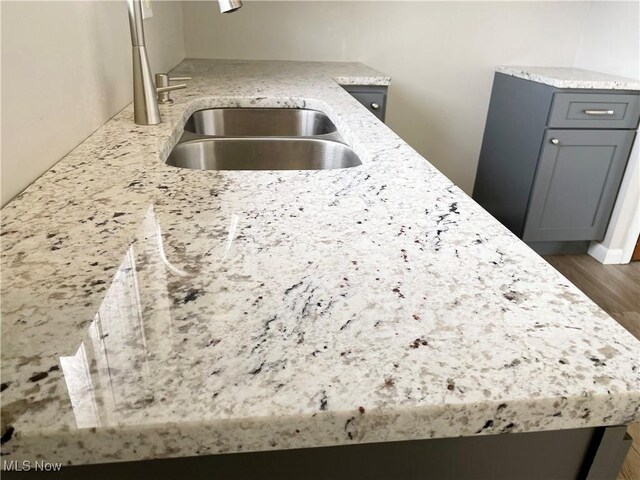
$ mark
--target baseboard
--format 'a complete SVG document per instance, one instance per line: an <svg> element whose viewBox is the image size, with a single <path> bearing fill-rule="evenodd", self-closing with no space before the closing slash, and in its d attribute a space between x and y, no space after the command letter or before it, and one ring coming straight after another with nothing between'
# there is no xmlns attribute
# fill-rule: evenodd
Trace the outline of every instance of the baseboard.
<svg viewBox="0 0 640 480"><path fill-rule="evenodd" d="M603 264L619 264L628 263L625 260L624 249L610 249L606 247L602 244L597 242L591 242L588 250L588 254Z"/></svg>

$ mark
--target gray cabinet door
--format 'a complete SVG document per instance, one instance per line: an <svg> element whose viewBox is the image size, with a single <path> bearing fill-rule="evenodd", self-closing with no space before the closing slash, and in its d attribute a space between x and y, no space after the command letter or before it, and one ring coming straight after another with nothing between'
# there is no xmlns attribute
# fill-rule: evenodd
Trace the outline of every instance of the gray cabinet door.
<svg viewBox="0 0 640 480"><path fill-rule="evenodd" d="M607 130L550 130L546 132L530 199L523 237L524 241L544 241L599 240L603 238L617 194L635 135L635 131Z"/></svg>
<svg viewBox="0 0 640 480"><path fill-rule="evenodd" d="M350 92L353 97L354 97L372 113L384 122L385 117L386 103L385 95L380 93L372 93L354 92Z"/></svg>
<svg viewBox="0 0 640 480"><path fill-rule="evenodd" d="M384 123L385 120L388 86L370 85L343 85L342 87Z"/></svg>

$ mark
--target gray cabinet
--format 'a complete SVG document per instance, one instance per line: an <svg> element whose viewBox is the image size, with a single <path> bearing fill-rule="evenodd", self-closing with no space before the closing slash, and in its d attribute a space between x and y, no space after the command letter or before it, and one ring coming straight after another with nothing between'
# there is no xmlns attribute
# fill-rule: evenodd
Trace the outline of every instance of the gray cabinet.
<svg viewBox="0 0 640 480"><path fill-rule="evenodd" d="M473 195L474 199L513 232L541 254L587 251L591 240L601 240L605 233L634 140L640 115L640 97L638 92L562 89L498 73L495 77Z"/></svg>
<svg viewBox="0 0 640 480"><path fill-rule="evenodd" d="M194 456L96 464L64 466L60 472L48 472L45 476L35 469L20 471L2 471L2 478L6 480L90 480L137 479L172 480L186 478L190 480L245 480L249 479L270 480L382 480L450 480L473 479L512 480L566 479L599 480L617 478L633 439L626 433L626 426L609 426L559 430L367 443L356 443L345 445L287 449L275 449L253 452L204 454L200 453Z"/></svg>
<svg viewBox="0 0 640 480"><path fill-rule="evenodd" d="M634 131L618 130L560 130L550 129L546 132L529 203L528 214L523 235L524 241L567 241L599 239L604 236L609 217L613 207L634 137Z"/></svg>
<svg viewBox="0 0 640 480"><path fill-rule="evenodd" d="M385 121L388 86L366 85L343 85L343 88L383 122Z"/></svg>

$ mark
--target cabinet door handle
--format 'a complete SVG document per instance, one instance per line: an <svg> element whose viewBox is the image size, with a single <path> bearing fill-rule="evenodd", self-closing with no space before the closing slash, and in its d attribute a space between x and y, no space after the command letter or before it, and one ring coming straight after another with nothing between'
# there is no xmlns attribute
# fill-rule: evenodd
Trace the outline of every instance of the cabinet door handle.
<svg viewBox="0 0 640 480"><path fill-rule="evenodd" d="M380 107L381 106L377 103L373 102L372 104L371 102L371 108L374 110L378 110Z"/></svg>
<svg viewBox="0 0 640 480"><path fill-rule="evenodd" d="M555 144L553 145L558 145L560 143L559 139L555 138L551 138L550 143Z"/></svg>
<svg viewBox="0 0 640 480"><path fill-rule="evenodd" d="M588 115L614 115L614 110L597 110L587 109L583 111L585 112L584 113Z"/></svg>

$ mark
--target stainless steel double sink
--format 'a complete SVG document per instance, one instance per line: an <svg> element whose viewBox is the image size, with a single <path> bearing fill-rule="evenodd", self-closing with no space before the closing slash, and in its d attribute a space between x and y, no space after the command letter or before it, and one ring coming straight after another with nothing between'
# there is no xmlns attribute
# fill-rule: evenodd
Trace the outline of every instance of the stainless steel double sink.
<svg viewBox="0 0 640 480"><path fill-rule="evenodd" d="M346 168L361 165L361 161L352 149L343 140L332 121L322 112L306 109L248 108L220 108L195 111L186 122L183 135L166 160L167 165L185 168L205 170L312 170Z"/></svg>

